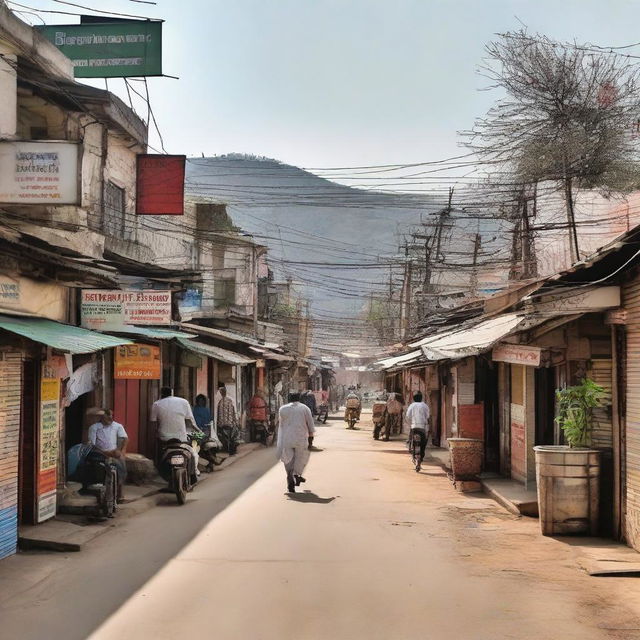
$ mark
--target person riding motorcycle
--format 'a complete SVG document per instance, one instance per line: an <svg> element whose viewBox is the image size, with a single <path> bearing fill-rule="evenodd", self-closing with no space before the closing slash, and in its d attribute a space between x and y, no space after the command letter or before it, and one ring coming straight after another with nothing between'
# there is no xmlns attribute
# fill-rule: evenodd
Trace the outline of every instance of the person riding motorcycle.
<svg viewBox="0 0 640 640"><path fill-rule="evenodd" d="M402 425L403 405L399 398L399 394L391 392L388 397L384 413L384 440L388 441L390 436L394 430L400 432Z"/></svg>
<svg viewBox="0 0 640 640"><path fill-rule="evenodd" d="M249 438L252 443L260 440L266 445L266 440L269 429L269 409L262 390L257 390L249 402L248 407L248 416Z"/></svg>
<svg viewBox="0 0 640 640"><path fill-rule="evenodd" d="M355 421L359 421L362 407L361 400L359 396L355 392L353 389L347 396L345 402L345 415L344 419L348 424L353 418Z"/></svg>

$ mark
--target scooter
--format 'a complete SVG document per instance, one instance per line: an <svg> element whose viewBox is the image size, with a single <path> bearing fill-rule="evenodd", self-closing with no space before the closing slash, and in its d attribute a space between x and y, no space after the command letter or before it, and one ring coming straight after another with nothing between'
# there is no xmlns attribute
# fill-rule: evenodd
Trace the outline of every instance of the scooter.
<svg viewBox="0 0 640 640"><path fill-rule="evenodd" d="M210 431L209 436L204 432L199 429L190 433L189 436L192 440L191 445L198 453L200 457L208 462L205 472L210 473L214 471L214 467L222 464L223 460L218 460L217 455L223 448L222 443L218 437L213 422L207 425Z"/></svg>
<svg viewBox="0 0 640 640"><path fill-rule="evenodd" d="M92 445L78 445L69 451L70 468L73 464L74 470L69 474L70 479L83 483L81 493L96 496L96 516L104 519L112 517L117 509L118 474L117 466L112 458L108 458L104 453Z"/></svg>
<svg viewBox="0 0 640 640"><path fill-rule="evenodd" d="M191 475L192 453L188 445L175 438L166 442L160 458L159 469L161 477L168 482L168 488L171 492L175 492L178 504L183 505L186 501L186 494L191 491L197 479Z"/></svg>
<svg viewBox="0 0 640 640"><path fill-rule="evenodd" d="M222 426L224 427L220 427L219 438L223 446L223 449L230 455L236 455L238 444L238 429L235 427Z"/></svg>

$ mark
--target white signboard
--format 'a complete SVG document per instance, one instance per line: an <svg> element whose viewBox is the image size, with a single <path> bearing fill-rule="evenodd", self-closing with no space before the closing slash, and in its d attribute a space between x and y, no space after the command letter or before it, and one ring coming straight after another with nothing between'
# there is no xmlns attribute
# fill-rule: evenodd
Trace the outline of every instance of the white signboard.
<svg viewBox="0 0 640 640"><path fill-rule="evenodd" d="M78 183L79 177L78 144L65 142L19 142L0 142L0 203L39 204L78 204Z"/></svg>
<svg viewBox="0 0 640 640"><path fill-rule="evenodd" d="M81 325L86 328L97 330L113 330L126 325L167 325L171 323L171 292L163 290L83 290L81 301Z"/></svg>
<svg viewBox="0 0 640 640"><path fill-rule="evenodd" d="M537 347L508 344L501 344L493 348L492 356L492 360L514 364L521 364L536 367L540 366L542 349Z"/></svg>

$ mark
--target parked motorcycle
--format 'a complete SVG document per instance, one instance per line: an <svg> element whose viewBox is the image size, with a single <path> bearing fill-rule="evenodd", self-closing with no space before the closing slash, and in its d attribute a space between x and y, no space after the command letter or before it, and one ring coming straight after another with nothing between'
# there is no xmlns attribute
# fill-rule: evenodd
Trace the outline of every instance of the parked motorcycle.
<svg viewBox="0 0 640 640"><path fill-rule="evenodd" d="M165 443L164 448L161 454L159 466L159 472L162 478L168 482L168 487L170 491L175 492L178 503L181 505L186 502L186 494L192 490L193 486L197 480L192 474L191 470L192 462L192 453L188 445L176 439L172 439Z"/></svg>
<svg viewBox="0 0 640 640"><path fill-rule="evenodd" d="M198 453L200 457L209 463L205 468L205 472L209 473L213 472L215 466L222 464L222 460L217 460L217 454L223 449L223 445L217 435L213 421L207 425L209 430L210 436L198 429L190 433L191 445Z"/></svg>
<svg viewBox="0 0 640 640"><path fill-rule="evenodd" d="M117 467L113 459L108 457L101 451L92 445L76 445L69 450L68 456L69 478L83 484L80 493L96 496L96 515L100 518L112 518L117 508L118 476Z"/></svg>
<svg viewBox="0 0 640 640"><path fill-rule="evenodd" d="M223 450L227 452L230 455L235 455L237 451L239 436L239 430L235 427L224 426L219 428L218 436L223 446Z"/></svg>
<svg viewBox="0 0 640 640"><path fill-rule="evenodd" d="M317 420L323 424L326 424L328 418L329 408L328 403L323 403L318 405L317 412Z"/></svg>

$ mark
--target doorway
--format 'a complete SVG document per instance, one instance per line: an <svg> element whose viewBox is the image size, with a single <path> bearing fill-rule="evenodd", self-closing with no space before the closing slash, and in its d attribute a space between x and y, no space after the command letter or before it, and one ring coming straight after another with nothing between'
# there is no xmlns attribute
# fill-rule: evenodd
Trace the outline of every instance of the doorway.
<svg viewBox="0 0 640 640"><path fill-rule="evenodd" d="M535 445L554 445L555 394L555 370L552 368L537 368L535 371Z"/></svg>

